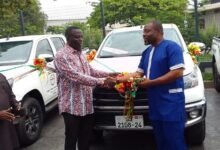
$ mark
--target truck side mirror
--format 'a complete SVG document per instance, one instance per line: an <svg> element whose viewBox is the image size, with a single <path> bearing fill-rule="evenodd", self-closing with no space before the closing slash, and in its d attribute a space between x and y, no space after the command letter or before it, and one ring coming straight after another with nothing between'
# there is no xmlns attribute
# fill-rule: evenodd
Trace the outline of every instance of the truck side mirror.
<svg viewBox="0 0 220 150"><path fill-rule="evenodd" d="M54 56L50 54L42 54L38 55L39 58L43 58L48 62L50 62L54 60Z"/></svg>

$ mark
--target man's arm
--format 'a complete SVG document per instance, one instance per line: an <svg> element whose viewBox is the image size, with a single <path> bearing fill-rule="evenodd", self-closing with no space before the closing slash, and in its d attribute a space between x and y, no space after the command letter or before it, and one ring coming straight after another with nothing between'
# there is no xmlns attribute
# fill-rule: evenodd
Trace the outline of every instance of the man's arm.
<svg viewBox="0 0 220 150"><path fill-rule="evenodd" d="M92 76L94 77L101 78L109 76L109 73L99 70L94 69L89 63L89 68Z"/></svg>
<svg viewBox="0 0 220 150"><path fill-rule="evenodd" d="M84 85L91 86L101 85L103 84L105 79L101 78L98 78L83 74L83 73L77 71L74 66L70 65L68 61L63 57L59 55L60 56L57 56L54 62L55 66L55 67L58 72L59 73L67 78L73 82Z"/></svg>
<svg viewBox="0 0 220 150"><path fill-rule="evenodd" d="M170 83L174 81L180 77L184 75L183 74L184 68L181 68L173 70L170 71L166 74L153 80L145 79L143 79L145 80L141 82L137 85L140 87L146 88L151 86L162 85Z"/></svg>
<svg viewBox="0 0 220 150"><path fill-rule="evenodd" d="M118 82L125 82L131 79L132 78L142 78L144 75L144 73L136 71L137 72L131 73L130 73L127 75L123 77L117 77L116 80Z"/></svg>

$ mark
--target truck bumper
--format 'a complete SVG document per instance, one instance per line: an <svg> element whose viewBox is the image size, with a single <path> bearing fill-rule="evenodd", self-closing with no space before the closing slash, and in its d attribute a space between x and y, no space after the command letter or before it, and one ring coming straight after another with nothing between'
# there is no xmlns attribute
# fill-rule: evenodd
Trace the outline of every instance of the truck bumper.
<svg viewBox="0 0 220 150"><path fill-rule="evenodd" d="M149 106L135 106L134 109L134 115L143 115L144 121L144 127L142 128L116 128L115 123L115 116L118 115L122 115L124 107L122 106L113 106L115 107L107 106L94 106L95 110L95 129L98 130L150 130L148 131L152 130L152 127L148 118L148 110ZM186 112L187 120L185 126L186 128L194 125L204 120L206 115L206 100L205 98L203 99L193 103L186 104L185 109L186 107Z"/></svg>

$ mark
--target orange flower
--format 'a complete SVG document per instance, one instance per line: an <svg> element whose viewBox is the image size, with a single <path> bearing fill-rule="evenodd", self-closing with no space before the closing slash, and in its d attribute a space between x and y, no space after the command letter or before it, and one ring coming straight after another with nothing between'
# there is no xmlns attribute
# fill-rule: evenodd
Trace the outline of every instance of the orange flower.
<svg viewBox="0 0 220 150"><path fill-rule="evenodd" d="M116 88L118 92L123 93L125 92L125 87L124 83L118 83L120 84L116 84L115 87Z"/></svg>
<svg viewBox="0 0 220 150"><path fill-rule="evenodd" d="M201 51L197 49L195 51L194 49L194 54L198 56L201 55Z"/></svg>
<svg viewBox="0 0 220 150"><path fill-rule="evenodd" d="M137 87L137 83L143 81L143 78L129 78L126 82L120 83L115 84L115 88L120 94L120 96L122 92L123 93L125 98L124 105L124 109L123 113L126 117L127 120L131 120L133 115L134 99L136 95ZM122 73L118 75L117 78L123 77L128 75L128 73Z"/></svg>
<svg viewBox="0 0 220 150"><path fill-rule="evenodd" d="M43 58L35 58L33 61L33 65L30 66L34 68L35 68L35 69L40 71L40 76L42 74L46 66L46 60Z"/></svg>
<svg viewBox="0 0 220 150"><path fill-rule="evenodd" d="M197 60L198 56L202 55L201 54L201 51L198 45L192 43L188 45L188 50L191 57L194 63L196 64L199 62Z"/></svg>
<svg viewBox="0 0 220 150"><path fill-rule="evenodd" d="M96 49L95 51L94 49L90 51L89 54L86 55L87 60L90 62L95 58L96 54Z"/></svg>

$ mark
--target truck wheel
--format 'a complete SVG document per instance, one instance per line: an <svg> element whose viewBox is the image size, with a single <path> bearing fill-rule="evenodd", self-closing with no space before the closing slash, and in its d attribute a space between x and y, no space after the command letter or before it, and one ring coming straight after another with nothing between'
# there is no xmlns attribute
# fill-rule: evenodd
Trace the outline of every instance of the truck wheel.
<svg viewBox="0 0 220 150"><path fill-rule="evenodd" d="M214 86L217 92L220 92L220 75L218 74L217 65L216 67L216 62L214 62L213 67L213 76Z"/></svg>
<svg viewBox="0 0 220 150"><path fill-rule="evenodd" d="M203 142L205 138L206 131L205 120L203 121L198 124L192 126L186 129L186 140L189 144L196 145L201 145Z"/></svg>
<svg viewBox="0 0 220 150"><path fill-rule="evenodd" d="M21 145L29 145L36 141L39 137L41 132L43 121L43 112L41 107L39 103L35 98L31 97L27 97L24 101L23 106L26 110L26 114L23 118L22 116L20 123L18 125L18 134Z"/></svg>

